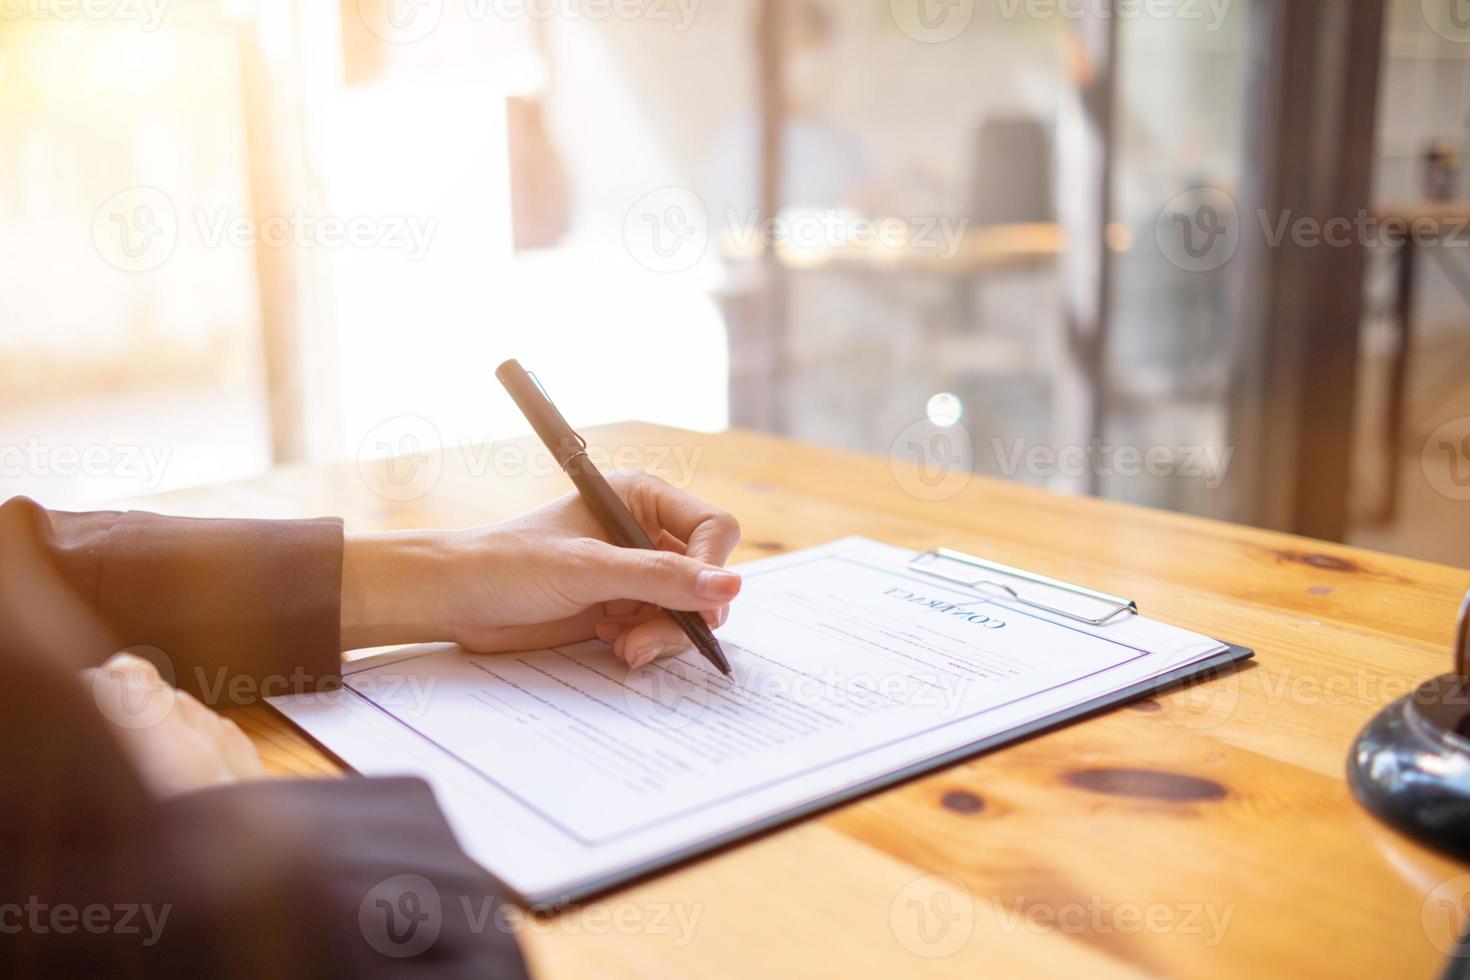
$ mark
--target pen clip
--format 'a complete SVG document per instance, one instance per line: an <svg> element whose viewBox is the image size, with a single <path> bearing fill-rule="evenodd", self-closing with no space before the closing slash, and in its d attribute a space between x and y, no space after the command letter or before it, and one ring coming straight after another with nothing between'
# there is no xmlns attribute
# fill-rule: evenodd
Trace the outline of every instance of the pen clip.
<svg viewBox="0 0 1470 980"><path fill-rule="evenodd" d="M580 445L580 451L586 453L588 446L586 440L571 427L534 372L526 371L528 375L567 430L571 432Z"/></svg>

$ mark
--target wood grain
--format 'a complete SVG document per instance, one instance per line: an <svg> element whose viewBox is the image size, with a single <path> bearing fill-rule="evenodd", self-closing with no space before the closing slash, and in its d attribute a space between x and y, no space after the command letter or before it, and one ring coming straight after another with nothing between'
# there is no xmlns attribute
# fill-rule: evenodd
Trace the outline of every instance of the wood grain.
<svg viewBox="0 0 1470 980"><path fill-rule="evenodd" d="M1449 665L1449 641L1458 603L1470 580L1464 570L1097 500L1061 497L978 477L943 501L915 496L917 472L877 459L737 431L712 435L628 423L588 431L593 446L682 482L737 514L745 527L737 562L859 533L915 549L946 544L1137 599L1148 615L1254 647L1258 659L1250 666L966 762L656 876L558 916L521 924L527 952L541 975L615 977L1010 975L1022 974L1347 977L1430 976L1443 964L1468 872L1382 828L1355 806L1342 778L1347 745L1376 709ZM378 464L286 469L258 481L149 498L141 505L174 513L285 517L336 513L353 527L462 526L504 518L566 491L563 480L512 441L498 463L481 451L452 449L427 464L438 476L417 500L386 500ZM266 710L236 712L275 772L307 776L336 773L334 765Z"/></svg>

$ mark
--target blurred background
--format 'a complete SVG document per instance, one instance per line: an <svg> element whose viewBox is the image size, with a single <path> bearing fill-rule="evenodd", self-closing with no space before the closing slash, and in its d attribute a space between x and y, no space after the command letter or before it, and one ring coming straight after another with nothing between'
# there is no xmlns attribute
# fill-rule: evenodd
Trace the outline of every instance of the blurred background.
<svg viewBox="0 0 1470 980"><path fill-rule="evenodd" d="M741 425L922 464L935 475L962 470L1346 541L1460 565L1470 565L1470 56L1470 17L1452 0L137 0L0 0L0 497L23 492L59 508L264 473L273 467L496 439L526 428L490 374L508 356L537 370L574 425L635 418L706 430Z"/></svg>

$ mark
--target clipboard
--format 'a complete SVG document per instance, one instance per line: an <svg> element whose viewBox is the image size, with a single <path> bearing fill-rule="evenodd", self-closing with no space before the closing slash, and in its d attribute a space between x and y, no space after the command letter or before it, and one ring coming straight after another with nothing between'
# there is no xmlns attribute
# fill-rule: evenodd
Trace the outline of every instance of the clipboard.
<svg viewBox="0 0 1470 980"><path fill-rule="evenodd" d="M535 910L550 910L581 901L728 846L984 753L1101 713L1193 679L1213 676L1254 655L1248 648L1217 641L1221 649L1204 657L1196 656L1139 681L1119 687L964 742L956 742L923 758L826 791L796 805L787 805L726 829L685 839L655 853L589 870L585 876L569 878L543 890L535 886L522 890L483 860L481 864L518 903ZM1105 633L1109 626L1140 614L1137 602L1081 585L1038 575L947 548L917 553L855 537L810 549L816 553L856 545L888 551L887 568L912 580L943 581L950 591L971 591L977 598L1024 612L1028 618L1045 619L1085 632ZM270 703L311 740L350 768L354 765L349 753L339 752L330 739L318 739L310 724L303 724L283 703L287 697ZM353 663L361 666L415 659L400 649ZM798 560L798 553L765 561ZM375 757L364 772L383 762ZM476 809L474 819L480 822L484 814Z"/></svg>
<svg viewBox="0 0 1470 980"><path fill-rule="evenodd" d="M1208 680L1235 668L1255 655L1252 649L1220 639L1225 651L1037 720L967 744L833 794L660 856L655 860L590 882L558 896L527 896L508 888L521 902L538 911L552 911L684 864L718 848L735 844L999 748L1081 721L1195 680ZM907 563L908 570L982 593L994 588L1009 600L1058 617L1096 627L1126 615L1141 615L1135 600L1011 567L946 547L919 552ZM1041 598L1049 590L1069 597L1077 603L1071 607ZM1009 578L1033 587L1031 594L999 580ZM1101 604L1089 617L1083 602ZM950 570L934 567L942 562L961 566Z"/></svg>

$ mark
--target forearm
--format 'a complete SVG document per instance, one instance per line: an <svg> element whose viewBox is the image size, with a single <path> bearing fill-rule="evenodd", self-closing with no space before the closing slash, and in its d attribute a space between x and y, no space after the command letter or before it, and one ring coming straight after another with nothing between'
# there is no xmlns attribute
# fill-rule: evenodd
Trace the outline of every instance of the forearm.
<svg viewBox="0 0 1470 980"><path fill-rule="evenodd" d="M453 639L445 611L447 586L452 561L454 532L426 530L349 533L344 540L341 598L341 649L348 650L407 643L448 641Z"/></svg>
<svg viewBox="0 0 1470 980"><path fill-rule="evenodd" d="M139 512L68 513L48 510L20 497L0 506L0 521L8 535L31 549L107 635L108 644L92 644L84 652L87 665L95 665L122 648L153 648L153 658L174 672L174 683L212 702L221 695L237 699L262 689L267 680L279 691L316 686L339 673L339 621L343 532L340 520L271 521L186 519ZM235 685L241 675L256 683ZM36 581L19 583L34 591Z"/></svg>

